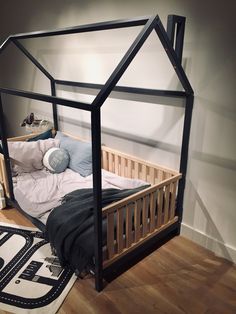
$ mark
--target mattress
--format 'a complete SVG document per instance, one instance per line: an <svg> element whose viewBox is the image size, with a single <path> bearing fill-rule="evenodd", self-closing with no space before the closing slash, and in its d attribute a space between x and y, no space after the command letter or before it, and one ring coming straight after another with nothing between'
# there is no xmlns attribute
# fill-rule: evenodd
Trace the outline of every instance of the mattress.
<svg viewBox="0 0 236 314"><path fill-rule="evenodd" d="M52 209L60 205L63 197L67 194L75 190L85 188L93 188L92 175L85 177L83 177L78 173L68 168L64 172L57 174L53 174L45 169L29 173L23 173L14 178L14 194L15 198L22 210L31 216L38 219L43 223L46 224L47 219ZM146 185L147 183L141 180L131 179L122 177L102 169L102 188L105 189L109 188L124 189L131 189Z"/></svg>

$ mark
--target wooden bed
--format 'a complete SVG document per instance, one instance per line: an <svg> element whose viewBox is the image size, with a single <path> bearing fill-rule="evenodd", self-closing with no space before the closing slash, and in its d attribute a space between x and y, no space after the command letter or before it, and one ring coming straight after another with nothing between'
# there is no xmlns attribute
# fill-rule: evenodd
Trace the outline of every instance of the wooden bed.
<svg viewBox="0 0 236 314"><path fill-rule="evenodd" d="M133 179L141 179L149 183L151 186L140 192L112 204L102 209L102 215L106 217L107 221L107 244L103 251L103 267L105 268L121 257L138 246L143 244L143 242L154 236L174 223L178 221L178 217L175 215L177 190L178 182L181 177L179 173L170 169L146 162L145 161L109 148L102 145L102 168L121 176ZM1 153L0 155L0 181L4 188L6 196L9 196L9 187L4 157ZM8 141L23 141L31 137L35 136L35 133L30 135L22 136L8 139ZM115 228L114 221L115 214L117 217L117 228ZM123 218L126 220L125 229L123 227ZM134 223L132 220L132 212L134 212ZM75 138L82 139L72 136Z"/></svg>
<svg viewBox="0 0 236 314"><path fill-rule="evenodd" d="M12 35L0 46L0 53L5 50L11 41L49 80L51 88L51 95L0 87L0 133L2 141L3 155L0 153L0 180L4 187L7 199L14 207L14 197L10 161L7 142L7 138L1 94L5 94L45 102L52 105L53 119L55 130L59 130L57 111L57 105L89 111L91 115L91 132L93 175L94 223L95 241L94 245L95 251L95 286L97 291L101 291L103 287L103 280L106 273L115 271L123 264L129 264L134 258L148 251L162 241L179 234L182 217L184 192L186 179L189 141L194 94L190 83L181 65L185 23L185 17L173 15L168 15L167 31L163 26L158 15L155 16L122 20L110 21L55 30ZM153 97L180 98L185 101L183 132L181 147L179 171L171 170L119 152L101 145L101 108L112 91L119 93L125 93L139 95L149 95ZM68 81L55 78L29 52L22 43L22 39L67 35L78 33L134 27L143 26L140 32L104 85L91 83ZM152 32L156 33L176 73L183 90L163 90L122 86L116 85L146 40ZM101 196L101 167L118 175L130 178L143 179L152 185L142 191L106 207L102 209ZM56 96L57 86L73 86L84 89L94 89L99 91L91 104L79 102L74 100L61 98ZM105 249L102 243L102 221L105 215L107 222L107 239ZM24 140L31 135L24 136L8 140ZM125 215L125 229L122 223L123 219L122 215ZM113 224L116 218L117 224Z"/></svg>

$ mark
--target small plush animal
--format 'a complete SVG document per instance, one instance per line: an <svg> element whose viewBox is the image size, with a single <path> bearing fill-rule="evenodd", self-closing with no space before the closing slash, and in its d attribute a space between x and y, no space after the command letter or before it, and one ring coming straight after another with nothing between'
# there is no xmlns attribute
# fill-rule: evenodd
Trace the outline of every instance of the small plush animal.
<svg viewBox="0 0 236 314"><path fill-rule="evenodd" d="M34 113L30 113L23 121L21 125L21 127L23 127L27 125L25 124L31 125L33 123L34 119Z"/></svg>

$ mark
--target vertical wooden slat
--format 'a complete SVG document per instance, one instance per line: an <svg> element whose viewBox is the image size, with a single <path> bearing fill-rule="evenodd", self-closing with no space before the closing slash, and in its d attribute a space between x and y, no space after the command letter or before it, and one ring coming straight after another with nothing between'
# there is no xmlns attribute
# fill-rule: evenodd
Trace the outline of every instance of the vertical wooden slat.
<svg viewBox="0 0 236 314"><path fill-rule="evenodd" d="M129 158L127 164L127 176L128 178L132 178L132 162Z"/></svg>
<svg viewBox="0 0 236 314"><path fill-rule="evenodd" d="M1 162L2 176L3 184L5 188L6 195L9 196L9 190L8 179L5 165L5 161L3 159Z"/></svg>
<svg viewBox="0 0 236 314"><path fill-rule="evenodd" d="M108 255L108 259L112 258L114 255L114 212L112 212L107 215L107 245Z"/></svg>
<svg viewBox="0 0 236 314"><path fill-rule="evenodd" d="M158 191L158 205L157 220L157 227L160 227L162 225L163 221L162 217L163 209L163 188L160 188Z"/></svg>
<svg viewBox="0 0 236 314"><path fill-rule="evenodd" d="M0 158L0 180L2 184L3 182L3 162Z"/></svg>
<svg viewBox="0 0 236 314"><path fill-rule="evenodd" d="M159 184L157 183L161 182L160 174L160 170L156 169L154 171L154 184Z"/></svg>
<svg viewBox="0 0 236 314"><path fill-rule="evenodd" d="M110 172L113 172L113 154L109 152L108 159L108 168Z"/></svg>
<svg viewBox="0 0 236 314"><path fill-rule="evenodd" d="M126 206L126 246L128 249L131 245L132 241L132 215L133 205L132 203Z"/></svg>
<svg viewBox="0 0 236 314"><path fill-rule="evenodd" d="M135 162L134 169L135 179L138 179L139 177L139 163L137 162Z"/></svg>
<svg viewBox="0 0 236 314"><path fill-rule="evenodd" d="M170 211L170 219L173 219L175 215L175 209L176 199L176 195L177 181L176 181L172 183L171 196Z"/></svg>
<svg viewBox="0 0 236 314"><path fill-rule="evenodd" d="M125 175L125 158L123 157L121 157L121 174L120 175L124 177Z"/></svg>
<svg viewBox="0 0 236 314"><path fill-rule="evenodd" d="M148 230L147 225L148 227L148 201L147 197L143 197L142 206L142 219L143 235L141 236L145 237L147 234Z"/></svg>
<svg viewBox="0 0 236 314"><path fill-rule="evenodd" d="M163 179L163 174L164 176L163 171L164 170L158 170L157 173L158 171L157 176L158 176L158 180L160 183Z"/></svg>
<svg viewBox="0 0 236 314"><path fill-rule="evenodd" d="M135 233L135 242L138 242L140 238L140 222L141 206L141 200L137 200L135 203L134 214L134 225L135 231L134 229Z"/></svg>
<svg viewBox="0 0 236 314"><path fill-rule="evenodd" d="M154 170L156 170L152 167L150 167L150 182L151 184L155 184L155 174Z"/></svg>
<svg viewBox="0 0 236 314"><path fill-rule="evenodd" d="M150 232L153 232L155 228L155 193L151 193L150 198Z"/></svg>
<svg viewBox="0 0 236 314"><path fill-rule="evenodd" d="M147 169L146 165L142 164L142 175L141 179L145 181L147 180Z"/></svg>
<svg viewBox="0 0 236 314"><path fill-rule="evenodd" d="M123 212L124 208L119 208L117 212L117 247L118 253L121 253L123 249Z"/></svg>
<svg viewBox="0 0 236 314"><path fill-rule="evenodd" d="M119 167L120 169L119 164L119 156L115 154L114 160L115 158L114 162L115 166L115 174L120 175Z"/></svg>
<svg viewBox="0 0 236 314"><path fill-rule="evenodd" d="M146 166L146 180L145 181L149 183L151 182L150 179L150 167L148 166Z"/></svg>
<svg viewBox="0 0 236 314"><path fill-rule="evenodd" d="M166 187L165 192L165 200L164 215L164 224L168 222L169 218L169 205L170 189L170 185L169 183Z"/></svg>
<svg viewBox="0 0 236 314"><path fill-rule="evenodd" d="M108 163L107 156L107 152L103 150L102 153L102 159L103 165L103 169L108 170Z"/></svg>

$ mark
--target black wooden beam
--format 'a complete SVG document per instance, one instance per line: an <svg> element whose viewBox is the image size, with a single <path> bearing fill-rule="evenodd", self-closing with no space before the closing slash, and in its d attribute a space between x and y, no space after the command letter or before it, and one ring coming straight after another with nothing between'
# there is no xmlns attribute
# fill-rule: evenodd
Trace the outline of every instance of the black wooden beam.
<svg viewBox="0 0 236 314"><path fill-rule="evenodd" d="M5 93L5 94L17 96L40 101L51 103L56 103L64 106L90 111L92 110L92 106L90 104L66 99L53 96L46 95L32 92L28 92L19 90L4 88L0 88L0 93Z"/></svg>
<svg viewBox="0 0 236 314"><path fill-rule="evenodd" d="M193 90L183 68L182 67L177 55L172 46L171 41L170 41L166 32L160 20L159 19L157 25L155 28L157 34L168 56L181 83L186 93L191 94L193 94Z"/></svg>
<svg viewBox="0 0 236 314"><path fill-rule="evenodd" d="M14 39L22 39L35 38L53 36L72 34L77 33L81 33L99 31L106 30L123 28L139 26L144 25L148 21L149 17L138 17L140 18L126 19L118 20L102 22L77 26L64 28L53 30L47 30L31 32L27 33L17 34L9 36L5 43L9 40Z"/></svg>
<svg viewBox="0 0 236 314"><path fill-rule="evenodd" d="M107 81L92 103L93 105L101 107L104 102L107 98L119 80L142 46L149 35L156 25L159 18L158 16L152 16L145 25L124 56Z"/></svg>
<svg viewBox="0 0 236 314"><path fill-rule="evenodd" d="M172 15L168 15L167 24L167 34L172 45L181 64L182 62L182 57L184 38L185 28L185 24L186 18L182 16Z"/></svg>
<svg viewBox="0 0 236 314"><path fill-rule="evenodd" d="M58 129L58 120L57 105L54 101L52 104L53 117L54 127L54 128L57 132ZM51 94L52 96L56 96L56 85L54 80L51 80Z"/></svg>
<svg viewBox="0 0 236 314"><path fill-rule="evenodd" d="M91 125L92 147L92 154L93 176L93 185L94 207L94 225L95 241L94 245L95 259L95 287L97 291L101 291L103 288L103 254L102 247L103 249L102 240L102 198L101 167L101 119L100 115L101 115L99 107L93 107L91 114Z"/></svg>
<svg viewBox="0 0 236 314"><path fill-rule="evenodd" d="M127 93L132 94L136 94L154 96L168 97L179 98L185 98L187 94L183 91L167 90L149 89L145 88L140 88L124 86L115 86L112 90L112 92ZM70 86L78 87L80 88L91 89L100 90L105 86L102 84L87 83L81 82L70 81L55 79L55 83L59 85Z"/></svg>
<svg viewBox="0 0 236 314"><path fill-rule="evenodd" d="M177 203L176 215L178 216L180 222L182 221L183 211L183 202L185 186L186 182L186 178L188 159L188 155L189 143L191 127L192 113L194 97L193 95L188 95L186 101L184 120L183 130L182 141L181 149L180 164L180 168L179 170L181 174L182 172L182 177L179 182L178 188Z"/></svg>
<svg viewBox="0 0 236 314"><path fill-rule="evenodd" d="M20 51L22 51L29 60L44 74L48 79L53 80L54 80L50 73L37 61L21 43L17 40L13 39L13 43L18 47Z"/></svg>

